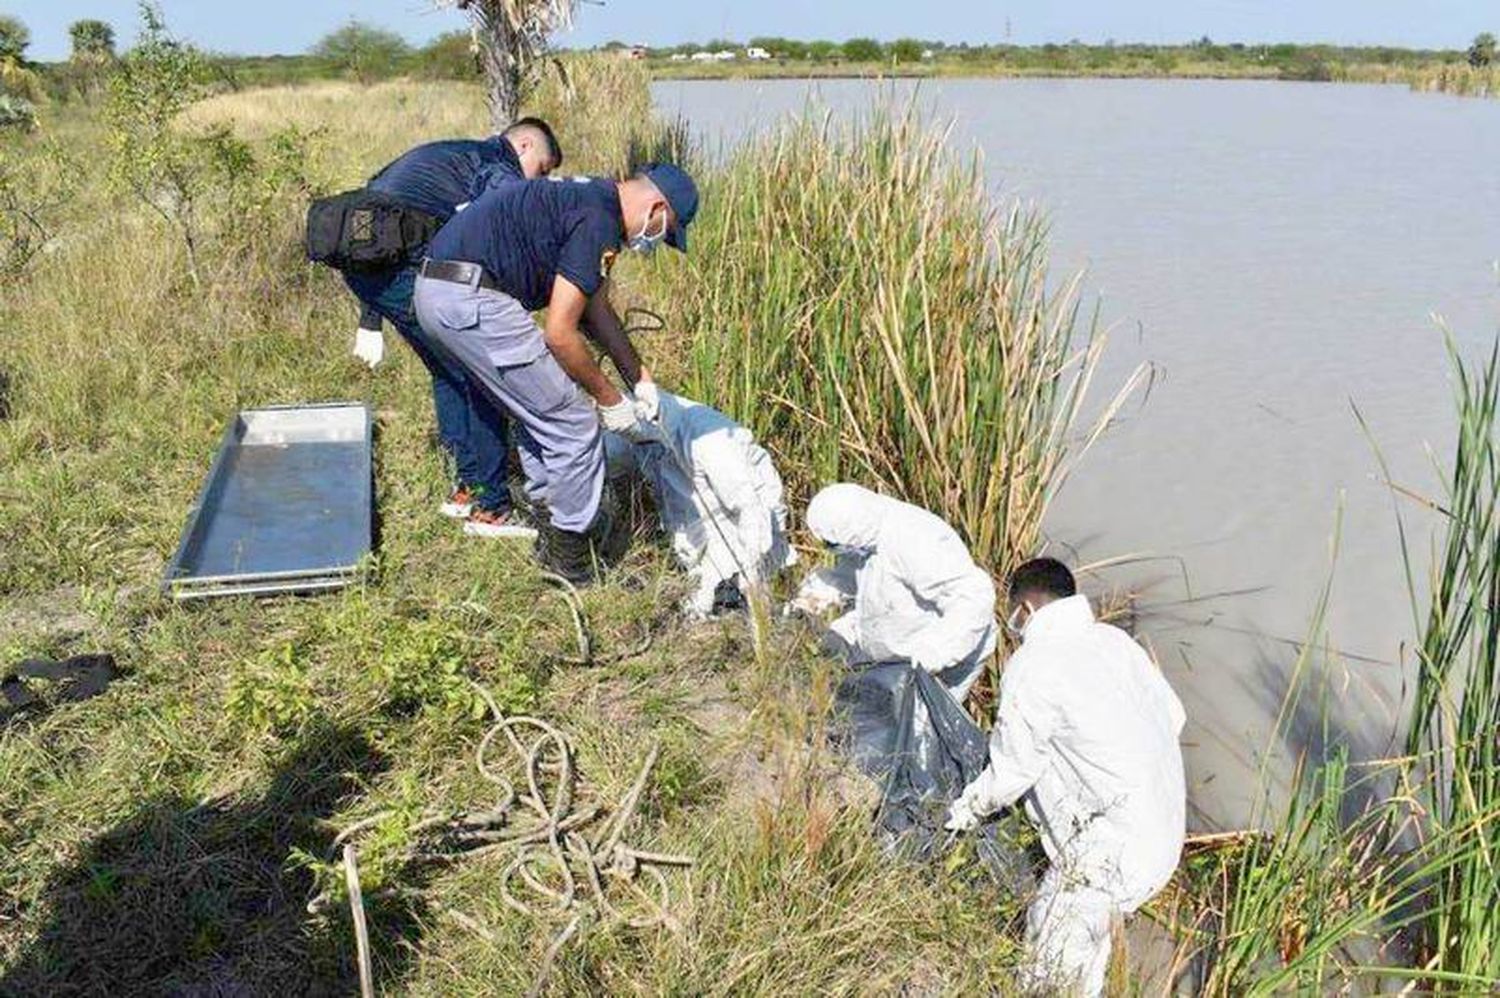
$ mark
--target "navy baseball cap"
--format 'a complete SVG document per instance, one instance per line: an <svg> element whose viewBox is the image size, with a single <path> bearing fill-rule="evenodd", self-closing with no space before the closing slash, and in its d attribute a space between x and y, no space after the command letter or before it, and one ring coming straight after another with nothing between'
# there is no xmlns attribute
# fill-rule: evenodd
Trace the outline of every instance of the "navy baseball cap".
<svg viewBox="0 0 1500 998"><path fill-rule="evenodd" d="M696 185L690 176L682 169L672 164L654 163L643 165L636 172L649 179L658 189L671 207L677 222L667 233L666 242L671 246L683 252L687 250L686 226L693 220L698 207L699 197Z"/></svg>

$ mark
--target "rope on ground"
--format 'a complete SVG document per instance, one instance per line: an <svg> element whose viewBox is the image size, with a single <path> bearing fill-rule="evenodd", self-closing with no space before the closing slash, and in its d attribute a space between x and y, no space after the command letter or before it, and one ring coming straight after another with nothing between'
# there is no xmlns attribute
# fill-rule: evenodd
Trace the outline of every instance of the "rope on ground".
<svg viewBox="0 0 1500 998"><path fill-rule="evenodd" d="M476 746L475 765L480 775L499 790L495 805L480 811L429 811L407 829L410 842L398 859L416 863L447 863L503 851L512 853L498 880L502 902L510 909L533 919L566 917L570 920L551 942L530 993L539 995L561 950L590 922L681 931L671 912L671 886L663 870L693 866L692 856L642 851L624 841L660 754L660 743L653 742L639 772L621 802L599 823L603 808L578 804L578 775L570 742L562 731L543 719L524 715L507 716L483 685L473 683L494 721ZM363 917L352 840L394 814L387 810L346 826L334 839L329 859L342 847L357 935L362 935ZM489 942L497 937L473 916L446 907L442 913ZM494 757L502 744L523 770L522 787L508 777ZM333 896L326 891L309 901L308 912L315 914L331 907ZM412 892L394 887L371 893L370 897L407 895ZM597 823L591 838L583 830Z"/></svg>
<svg viewBox="0 0 1500 998"><path fill-rule="evenodd" d="M370 954L370 944L361 891L355 851L351 843L343 846L343 856L345 875L356 939L356 952L362 998L374 998L373 973Z"/></svg>
<svg viewBox="0 0 1500 998"><path fill-rule="evenodd" d="M642 639L634 646L607 656L596 656L586 625L581 595L573 584L563 576L543 571L541 578L555 587L570 613L579 650L578 656L558 656L566 664L585 666L609 665L644 654L652 645L654 638L649 623L644 627Z"/></svg>

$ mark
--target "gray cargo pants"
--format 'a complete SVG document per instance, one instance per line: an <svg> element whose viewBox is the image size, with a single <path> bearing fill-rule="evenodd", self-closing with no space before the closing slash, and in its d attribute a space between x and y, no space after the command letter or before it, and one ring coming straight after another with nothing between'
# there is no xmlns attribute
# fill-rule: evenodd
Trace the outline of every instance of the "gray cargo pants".
<svg viewBox="0 0 1500 998"><path fill-rule="evenodd" d="M605 475L603 438L595 406L547 350L542 332L523 305L501 292L418 276L413 304L422 329L472 377L514 419L516 440L530 498L548 505L553 527L575 533L587 530L598 511Z"/></svg>

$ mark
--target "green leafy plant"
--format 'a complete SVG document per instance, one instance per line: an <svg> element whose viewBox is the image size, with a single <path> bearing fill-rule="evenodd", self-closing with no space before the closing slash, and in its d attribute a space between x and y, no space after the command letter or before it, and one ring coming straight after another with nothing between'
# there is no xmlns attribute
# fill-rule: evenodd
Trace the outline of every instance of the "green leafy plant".
<svg viewBox="0 0 1500 998"><path fill-rule="evenodd" d="M231 683L225 706L229 716L245 727L283 737L291 736L305 729L320 713L307 664L294 644L288 643L260 655L241 668Z"/></svg>
<svg viewBox="0 0 1500 998"><path fill-rule="evenodd" d="M1421 642L1416 649L1418 672L1407 745L1410 754L1429 761L1430 777L1424 784L1432 834L1444 833L1466 843L1465 862L1448 865L1434 881L1427 931L1430 966L1461 981L1476 977L1500 982L1500 738L1500 502L1500 340L1482 363L1469 363L1451 337L1449 343L1458 412L1458 441L1439 507L1444 533L1428 580L1418 587L1409 552L1404 552ZM1426 607L1420 605L1418 592L1430 593Z"/></svg>
<svg viewBox="0 0 1500 998"><path fill-rule="evenodd" d="M460 715L483 716L484 706L466 676L467 657L463 632L435 621L421 621L400 625L387 634L372 670L388 704L398 709L411 710L431 705Z"/></svg>

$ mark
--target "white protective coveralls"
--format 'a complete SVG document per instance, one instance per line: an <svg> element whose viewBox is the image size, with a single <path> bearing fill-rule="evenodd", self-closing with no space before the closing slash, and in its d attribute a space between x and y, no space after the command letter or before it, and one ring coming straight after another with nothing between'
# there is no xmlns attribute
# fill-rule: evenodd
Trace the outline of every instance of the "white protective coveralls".
<svg viewBox="0 0 1500 998"><path fill-rule="evenodd" d="M961 538L947 523L928 511L848 483L827 486L812 499L807 512L808 529L840 552L835 568L813 573L804 583L795 605L815 607L833 594L853 607L829 626L842 643L850 664L907 660L935 675L961 704L996 646L995 591L990 575L975 564Z"/></svg>
<svg viewBox="0 0 1500 998"><path fill-rule="evenodd" d="M757 584L798 560L787 538L787 511L783 497L783 484L767 452L756 443L750 431L714 408L662 390L655 438L632 447L635 464L653 489L663 530L668 534L675 557L696 584L683 609L695 617L710 613L719 584L740 575L740 585ZM618 447L611 445L606 450L618 457Z"/></svg>
<svg viewBox="0 0 1500 998"><path fill-rule="evenodd" d="M1122 630L1096 621L1085 595L1076 595L1041 606L1024 625L1022 646L1009 660L1002 675L996 724L991 733L988 767L961 793L952 813L985 816L1026 796L1026 810L1040 828L1050 867L1028 912L1029 984L1067 985L1091 997L1102 992L1109 958L1111 918L1134 911L1164 886L1178 864L1185 833L1185 784L1179 737L1186 718L1181 702L1142 648Z"/></svg>

